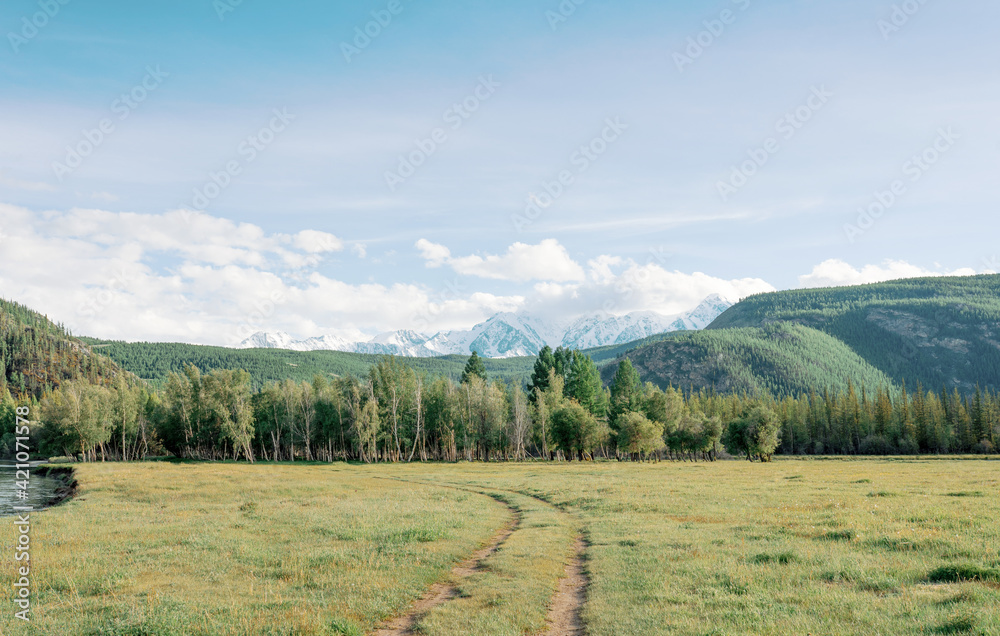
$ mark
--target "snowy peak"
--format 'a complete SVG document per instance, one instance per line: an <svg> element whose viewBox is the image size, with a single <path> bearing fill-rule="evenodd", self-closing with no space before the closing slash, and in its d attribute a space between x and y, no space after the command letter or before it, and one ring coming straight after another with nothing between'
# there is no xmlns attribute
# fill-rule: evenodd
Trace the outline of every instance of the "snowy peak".
<svg viewBox="0 0 1000 636"><path fill-rule="evenodd" d="M290 335L284 332L257 332L242 342L239 348L264 348L291 349L296 342Z"/></svg>
<svg viewBox="0 0 1000 636"><path fill-rule="evenodd" d="M720 315L735 304L717 294L713 294L705 299L693 310L686 315L685 319L689 329L693 329L697 330L704 329Z"/></svg>
<svg viewBox="0 0 1000 636"><path fill-rule="evenodd" d="M419 346L424 344L428 338L422 334L411 330L399 330L401 331L388 332L378 335L369 342L375 344L406 347L411 346Z"/></svg>
<svg viewBox="0 0 1000 636"><path fill-rule="evenodd" d="M703 329L733 304L719 295L711 295L692 311L672 317L650 311L640 311L621 316L594 314L577 318L567 328L524 313L499 313L467 330L440 332L431 337L411 330L404 330L382 333L367 341L351 342L335 336L326 336L297 341L284 332L271 333L259 332L242 342L239 348L278 348L302 351L333 350L360 353L414 357L429 357L454 354L467 356L474 350L484 357L499 358L533 356L546 345L580 349L630 342L668 331Z"/></svg>
<svg viewBox="0 0 1000 636"><path fill-rule="evenodd" d="M485 357L500 358L535 355L548 342L539 332L538 328L542 323L525 315L506 312L496 314L486 321L475 326L471 330L443 332L437 334L424 345L442 355L454 354L469 355L473 350Z"/></svg>
<svg viewBox="0 0 1000 636"><path fill-rule="evenodd" d="M596 316L585 317L574 322L564 336L562 343L563 347L582 349L606 345L620 344L637 340L668 331L684 330L688 327L677 319L653 312L636 312L621 316L610 316L603 318Z"/></svg>

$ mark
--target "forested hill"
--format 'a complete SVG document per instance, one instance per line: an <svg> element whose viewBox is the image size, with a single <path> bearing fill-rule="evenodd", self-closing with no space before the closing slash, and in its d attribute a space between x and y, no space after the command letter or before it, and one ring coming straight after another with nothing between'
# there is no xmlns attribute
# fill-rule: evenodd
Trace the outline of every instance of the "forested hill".
<svg viewBox="0 0 1000 636"><path fill-rule="evenodd" d="M749 297L726 311L709 326L709 330L762 326L778 322L793 322L818 329L842 341L873 366L887 375L914 386L918 383L937 389L943 386L969 394L978 386L1000 391L1000 274L983 276L912 279L851 287L776 292Z"/></svg>
<svg viewBox="0 0 1000 636"><path fill-rule="evenodd" d="M83 338L94 350L106 356L154 386L161 386L171 372L180 372L189 364L196 366L203 372L219 369L242 369L250 374L255 387L259 388L270 382L292 379L298 381L310 381L317 375L333 378L351 375L357 377L365 375L383 356L332 351L301 352L276 349L242 349L171 343L129 343ZM468 357L455 355L432 358L399 358L403 363L420 372L459 379ZM534 358L510 358L506 359L483 359L489 378L526 383L533 367Z"/></svg>
<svg viewBox="0 0 1000 636"><path fill-rule="evenodd" d="M0 397L7 389L16 398L40 397L66 380L82 379L99 384L109 383L121 370L111 360L95 354L82 342L70 336L62 326L54 323L46 317L20 304L0 299L0 367L3 371L0 375Z"/></svg>
<svg viewBox="0 0 1000 636"><path fill-rule="evenodd" d="M867 387L920 384L936 391L943 386L970 395L979 387L1000 392L1000 275L968 277L916 279L853 287L779 292L749 297L725 312L704 331L661 334L640 341L584 351L602 368L602 378L608 383L621 355L629 356L645 380L658 384L729 391L793 393L814 388L845 388L848 380ZM71 338L62 327L21 305L0 300L0 381L16 395L39 396L65 379L80 378L104 384L122 368L160 387L169 374L192 364L205 372L215 369L245 369L256 387L285 379L310 380L318 374L326 377L363 376L378 360L378 356L330 351L299 352L271 349L234 349L181 344L120 342ZM489 377L524 384L531 374L534 358L484 359ZM403 363L420 372L459 378L466 362L464 355L433 358L406 358Z"/></svg>
<svg viewBox="0 0 1000 636"><path fill-rule="evenodd" d="M756 328L742 328L695 332L678 332L661 341L636 348L626 354L638 371L643 381L653 382L662 388L669 386L695 390L710 389L720 393L739 392L780 394L797 394L816 387L846 390L849 380L857 387L863 386L873 393L880 387L889 388L895 384L894 380L869 364L843 343L823 332L799 325L785 323ZM617 365L611 364L602 368L602 378L607 384L614 375Z"/></svg>

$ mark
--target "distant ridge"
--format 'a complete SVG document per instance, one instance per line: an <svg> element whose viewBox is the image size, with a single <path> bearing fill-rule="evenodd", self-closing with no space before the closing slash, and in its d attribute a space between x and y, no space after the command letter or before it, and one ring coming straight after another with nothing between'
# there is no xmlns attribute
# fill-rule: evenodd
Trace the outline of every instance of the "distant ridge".
<svg viewBox="0 0 1000 636"><path fill-rule="evenodd" d="M297 340L282 332L259 332L244 340L237 348L268 348L298 351L317 351L326 350L357 353L411 357L435 357L445 355L469 355L473 350L488 358L504 358L533 356L546 345L582 349L621 344L668 332L703 329L733 304L718 295L710 295L690 312L669 316L649 311L635 312L620 316L595 313L578 318L565 325L556 324L526 313L499 313L469 330L442 332L429 336L410 330L383 333L367 341L355 342L329 335Z"/></svg>
<svg viewBox="0 0 1000 636"><path fill-rule="evenodd" d="M750 327L756 328L780 322L790 322L816 329L842 341L871 365L884 373L913 387L919 382L926 389L938 391L944 386L969 395L979 388L1000 391L1000 275L987 275L909 279L847 287L783 291L751 296L726 311L708 327L709 332Z"/></svg>

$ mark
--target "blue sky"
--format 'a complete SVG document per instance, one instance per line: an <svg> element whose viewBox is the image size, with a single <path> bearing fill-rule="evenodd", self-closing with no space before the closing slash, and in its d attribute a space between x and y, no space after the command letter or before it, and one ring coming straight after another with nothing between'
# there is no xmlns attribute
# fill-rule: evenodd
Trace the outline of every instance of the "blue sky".
<svg viewBox="0 0 1000 636"><path fill-rule="evenodd" d="M81 333L110 337L225 343L267 293L281 294L280 308L253 324L300 335L369 333L420 325L426 330L467 326L497 310L524 310L559 318L600 309L681 311L712 291L736 297L764 289L850 283L909 275L993 270L999 253L996 184L1000 147L997 23L1000 7L986 0L905 2L728 0L715 2L445 2L410 0L343 3L185 0L166 2L49 2L51 17L37 18L46 1L8 0L0 10L0 78L0 250L8 256L0 271L3 295L36 305ZM110 132L70 171L67 147L78 147L105 122ZM404 156L422 158L435 136L434 149L407 178L386 184ZM50 255L46 266L13 265L11 256L29 252ZM208 201L194 196L212 185L212 175L228 184ZM900 192L882 213L877 204L891 190ZM858 209L872 207L879 218L859 219ZM364 45L345 57L343 43ZM526 216L531 201L547 204ZM83 309L96 297L113 300ZM354 40L365 29L377 36Z"/></svg>

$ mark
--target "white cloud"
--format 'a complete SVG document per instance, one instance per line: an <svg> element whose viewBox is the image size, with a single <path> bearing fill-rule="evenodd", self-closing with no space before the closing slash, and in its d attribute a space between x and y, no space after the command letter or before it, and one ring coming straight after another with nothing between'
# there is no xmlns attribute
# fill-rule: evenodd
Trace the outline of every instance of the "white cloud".
<svg viewBox="0 0 1000 636"><path fill-rule="evenodd" d="M734 299L774 288L760 279L725 280L700 273L687 274L612 256L600 256L590 261L585 272L555 240L535 245L516 244L502 256L452 257L448 249L423 240L417 245L427 261L437 261L471 276L536 282L521 294L499 295L462 283L437 291L420 284L354 284L334 279L315 270L322 250L343 249L343 242L329 234L307 231L291 234L269 234L257 226L201 214L179 211L150 215L87 210L39 213L0 204L0 289L7 296L67 324L74 333L104 338L234 345L256 331L284 331L300 338L327 334L357 341L384 331L411 328L431 335L437 331L468 328L498 312L527 311L558 323L595 311L618 314L648 309L670 315L690 310L711 293Z"/></svg>
<svg viewBox="0 0 1000 636"><path fill-rule="evenodd" d="M303 230L294 236L292 242L296 247L305 252L312 254L317 254L329 252L339 251L343 249L343 242L335 236L328 233L311 230Z"/></svg>
<svg viewBox="0 0 1000 636"><path fill-rule="evenodd" d="M363 243L356 243L352 245L351 251L359 258L362 259L366 258L367 254L367 246Z"/></svg>
<svg viewBox="0 0 1000 636"><path fill-rule="evenodd" d="M590 278L598 283L605 284L612 282L616 275L612 271L612 267L620 265L625 261L619 257L615 257L603 255L592 260L588 261L589 273Z"/></svg>
<svg viewBox="0 0 1000 636"><path fill-rule="evenodd" d="M421 239L416 242L416 247L421 251L421 257L427 261L426 265L430 268L440 267L450 258L451 254L449 249L442 245L433 243L425 239Z"/></svg>
<svg viewBox="0 0 1000 636"><path fill-rule="evenodd" d="M570 257L566 249L556 239L547 239L536 245L530 245L518 242L510 246L504 255L472 255L461 257L452 257L450 251L447 247L422 239L416 245L429 267L438 267L446 263L458 274L490 279L523 282L534 280L561 282L572 281L582 281L585 275L583 268Z"/></svg>
<svg viewBox="0 0 1000 636"><path fill-rule="evenodd" d="M943 276L958 276L973 275L977 273L973 268L963 268L952 271L942 271L928 270L902 261L886 260L880 265L866 265L858 269L839 259L829 259L814 267L811 273L799 277L800 286L806 288L830 287L856 285L908 278Z"/></svg>
<svg viewBox="0 0 1000 636"><path fill-rule="evenodd" d="M159 215L119 214L97 210L37 213L19 207L0 205L0 287L5 297L19 301L66 324L75 334L115 339L165 341L234 345L256 331L284 331L302 337L327 334L358 340L378 332L420 325L428 331L469 327L499 311L514 311L524 303L523 297L477 293L440 295L420 285L348 284L307 269L317 265L319 252L342 249L342 242L332 235L307 230L294 235L268 234L259 227L182 210Z"/></svg>
<svg viewBox="0 0 1000 636"><path fill-rule="evenodd" d="M774 287L765 281L754 278L726 280L698 272L688 273L667 270L657 263L641 264L630 260L607 256L602 256L590 261L586 281L575 284L542 283L535 286L535 294L527 300L526 307L531 313L559 320L567 320L584 314L601 313L620 315L635 311L654 311L668 316L691 310L707 297L716 294L734 302L751 294L774 291Z"/></svg>

